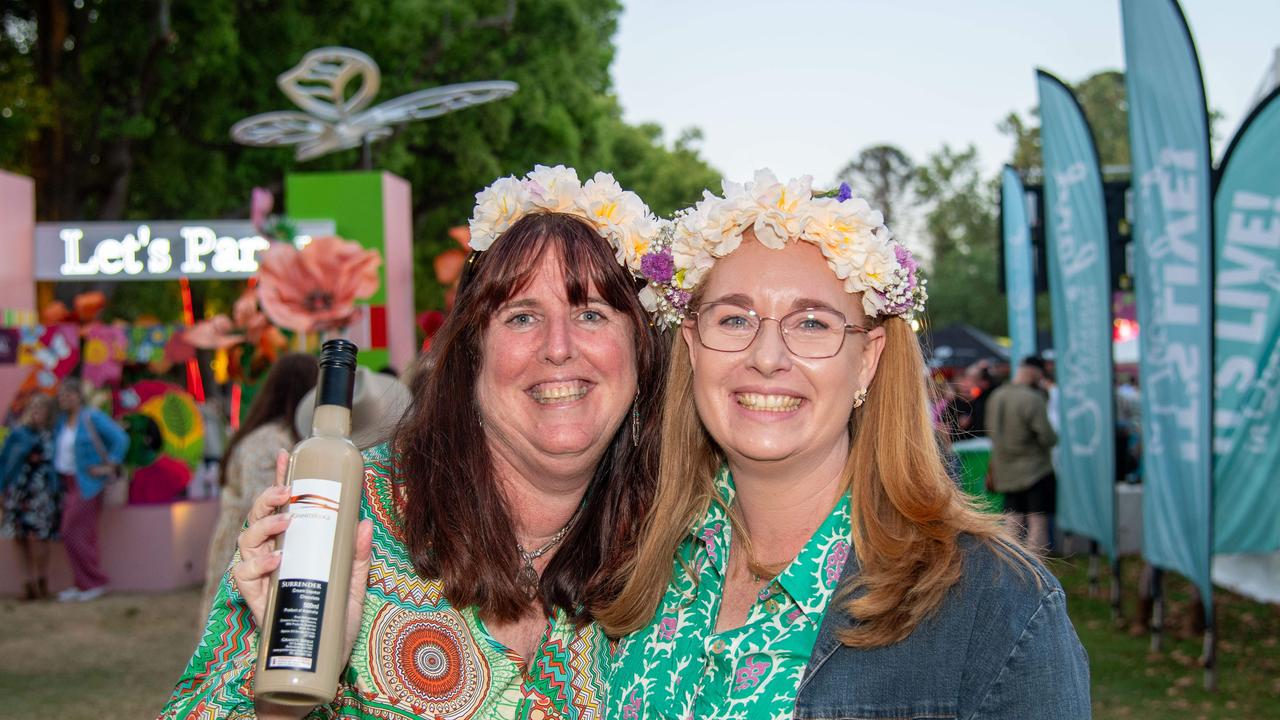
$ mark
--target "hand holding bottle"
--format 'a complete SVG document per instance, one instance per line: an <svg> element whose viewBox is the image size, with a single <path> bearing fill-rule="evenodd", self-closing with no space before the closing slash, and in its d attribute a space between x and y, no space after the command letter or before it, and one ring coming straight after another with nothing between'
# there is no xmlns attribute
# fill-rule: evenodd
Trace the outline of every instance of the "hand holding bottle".
<svg viewBox="0 0 1280 720"><path fill-rule="evenodd" d="M249 525L241 534L238 541L241 559L232 569L232 574L243 598L251 611L256 627L262 628L272 574L279 566L281 558L278 546L289 523L289 516L277 511L289 501L290 492L285 484L289 454L282 450L277 456L275 483L256 497L249 513ZM370 561L372 537L372 523L366 519L358 525L350 586L345 641L346 655L350 654L360 627Z"/></svg>

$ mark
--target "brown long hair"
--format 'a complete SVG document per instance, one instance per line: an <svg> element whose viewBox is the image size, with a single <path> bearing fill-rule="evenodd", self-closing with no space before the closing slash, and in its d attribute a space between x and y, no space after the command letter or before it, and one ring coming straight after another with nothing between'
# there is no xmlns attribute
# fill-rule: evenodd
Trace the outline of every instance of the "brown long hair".
<svg viewBox="0 0 1280 720"><path fill-rule="evenodd" d="M272 422L282 422L288 429L290 438L296 443L299 439L295 427L296 409L303 397L317 384L318 362L314 356L300 353L288 353L277 359L250 405L247 414L240 427L228 444L223 456L219 473L219 484L225 486L229 460L240 442L254 430Z"/></svg>
<svg viewBox="0 0 1280 720"><path fill-rule="evenodd" d="M622 423L596 468L576 520L540 578L539 599L545 608L559 607L581 622L615 597L622 583L617 571L634 549L635 537L648 506L656 477L661 387L665 369L665 348L636 294L642 285L616 262L613 250L584 222L570 215L531 214L514 223L487 251L470 256L453 310L433 339L432 347L412 381L412 403L393 435L393 467L403 489L402 506L405 543L420 575L441 579L446 595L455 606L477 606L483 616L507 622L525 614L530 600L515 582L521 564L512 530L513 521L482 432L475 395L482 340L494 311L533 280L542 258L557 258L563 271L567 300L585 305L593 288L602 299L633 322L639 388L637 402L641 431L637 444L629 422Z"/></svg>
<svg viewBox="0 0 1280 720"><path fill-rule="evenodd" d="M879 322L885 329L885 344L865 402L850 418L851 450L842 473L851 492L854 546L860 570L833 601L858 622L840 636L851 647L877 647L901 641L936 607L961 576L963 559L958 537L965 532L996 546L1015 563L1025 558L995 516L981 513L947 475L928 408L929 393L918 339L906 321L894 316ZM724 457L702 425L694 405L694 381L687 344L677 335L673 341L662 420L662 452L657 491L635 556L624 571L630 575L618 599L596 615L609 634L620 635L636 631L650 622L671 578L674 551L716 496L713 479ZM735 538L746 538L745 528L734 508L729 508Z"/></svg>

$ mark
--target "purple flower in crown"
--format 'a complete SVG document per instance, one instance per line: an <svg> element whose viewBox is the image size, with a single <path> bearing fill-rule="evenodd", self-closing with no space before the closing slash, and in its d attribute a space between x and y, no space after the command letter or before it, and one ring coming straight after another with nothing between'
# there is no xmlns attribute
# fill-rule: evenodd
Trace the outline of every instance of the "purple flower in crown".
<svg viewBox="0 0 1280 720"><path fill-rule="evenodd" d="M894 273L896 281L879 294L885 299L885 311L891 314L906 314L923 311L927 294L924 289L923 282L919 276L919 264L915 257L904 245L894 243L895 257L899 266Z"/></svg>
<svg viewBox="0 0 1280 720"><path fill-rule="evenodd" d="M675 268L671 248L664 248L658 252L644 255L641 259L641 272L647 280L661 284L670 282L674 278Z"/></svg>
<svg viewBox="0 0 1280 720"><path fill-rule="evenodd" d="M842 182L839 187L836 199L840 202L844 202L852 198L852 190L848 183Z"/></svg>

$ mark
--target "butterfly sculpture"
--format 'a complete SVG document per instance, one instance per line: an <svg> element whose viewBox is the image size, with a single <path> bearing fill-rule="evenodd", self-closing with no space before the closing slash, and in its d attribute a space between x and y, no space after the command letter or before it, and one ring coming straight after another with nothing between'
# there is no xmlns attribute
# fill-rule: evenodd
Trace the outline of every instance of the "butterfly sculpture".
<svg viewBox="0 0 1280 720"><path fill-rule="evenodd" d="M326 47L308 52L298 65L278 76L277 83L286 96L304 111L275 111L252 116L236 123L231 130L232 139L242 144L268 147L297 145L296 158L300 161L311 160L333 152L357 147L389 136L393 125L429 118L510 96L519 89L516 83L505 81L487 81L456 84L420 90L368 108L377 94L380 83L380 73L377 65L368 55L348 48ZM348 87L358 82L350 93Z"/></svg>

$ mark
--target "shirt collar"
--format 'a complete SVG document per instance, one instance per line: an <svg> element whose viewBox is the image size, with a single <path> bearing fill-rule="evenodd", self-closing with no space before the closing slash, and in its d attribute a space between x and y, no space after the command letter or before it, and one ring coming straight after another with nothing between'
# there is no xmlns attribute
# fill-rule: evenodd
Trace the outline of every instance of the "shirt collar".
<svg viewBox="0 0 1280 720"><path fill-rule="evenodd" d="M840 497L828 516L795 558L775 580L813 623L820 624L852 549L849 540L852 534L850 510L851 506L850 496L847 492Z"/></svg>
<svg viewBox="0 0 1280 720"><path fill-rule="evenodd" d="M766 589L777 583L813 623L820 623L852 548L849 541L852 534L850 494L845 492L824 521L798 555ZM737 494L727 464L721 466L714 480L719 502L711 501L706 514L691 526L690 535L703 549L707 558L720 574L724 576L731 533L727 510Z"/></svg>
<svg viewBox="0 0 1280 720"><path fill-rule="evenodd" d="M707 511L702 518L691 524L690 535L694 541L702 547L706 557L722 577L727 563L727 556L731 535L731 524L729 520L727 509L733 501L736 493L731 474L726 463L722 464L713 482L717 494L709 501Z"/></svg>

